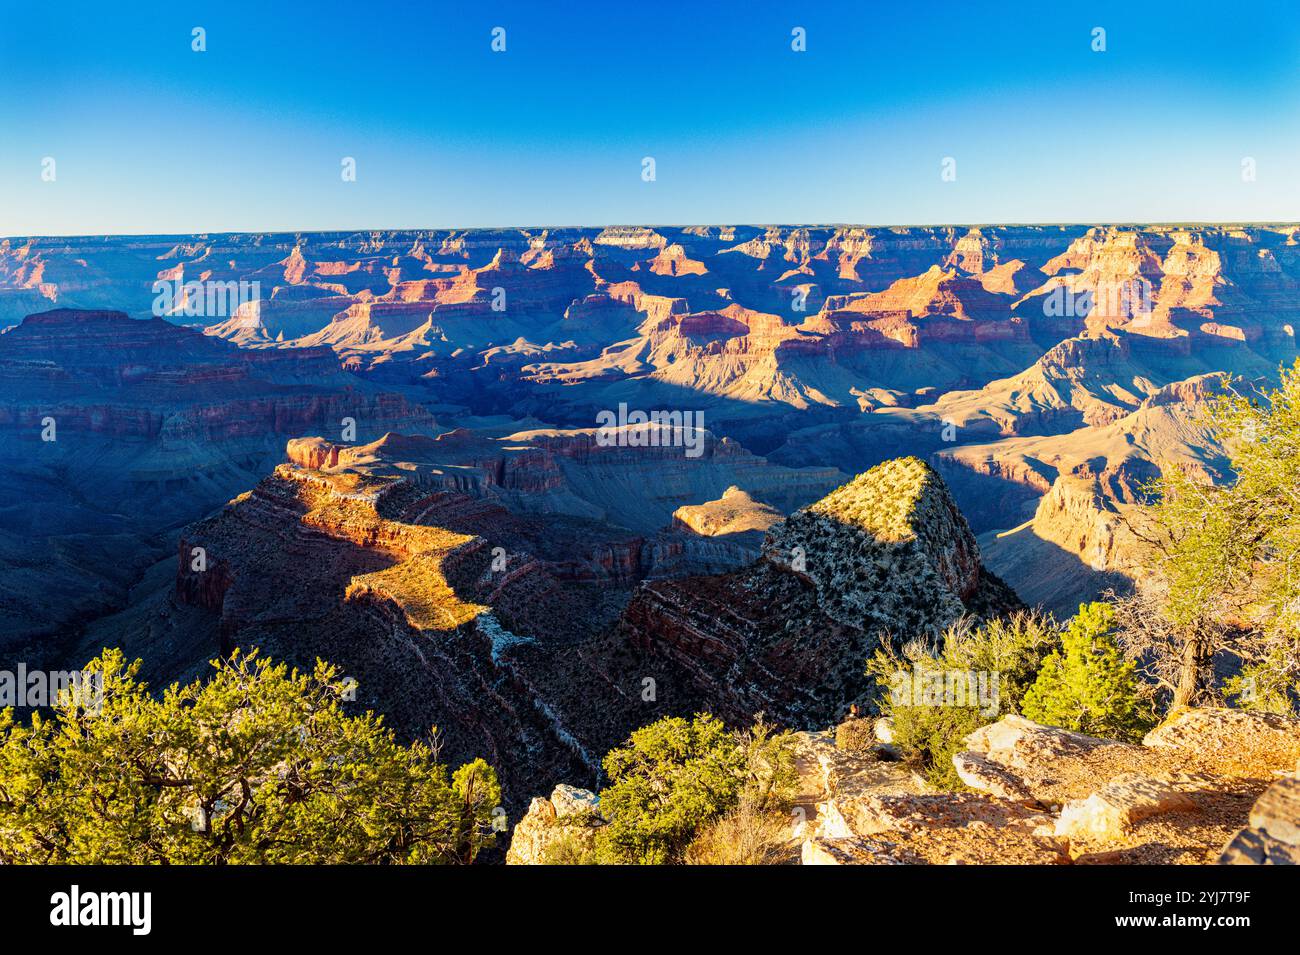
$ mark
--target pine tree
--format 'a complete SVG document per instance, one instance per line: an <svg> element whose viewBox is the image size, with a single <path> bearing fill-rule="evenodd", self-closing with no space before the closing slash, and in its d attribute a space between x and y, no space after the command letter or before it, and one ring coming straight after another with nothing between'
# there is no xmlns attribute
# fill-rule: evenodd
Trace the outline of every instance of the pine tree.
<svg viewBox="0 0 1300 955"><path fill-rule="evenodd" d="M1151 723L1143 707L1134 664L1125 658L1116 639L1115 610L1109 603L1095 602L1081 606L1062 635L1062 649L1047 656L1035 681L1022 699L1021 710L1024 716L1037 722L1098 736L1131 739L1139 737Z"/></svg>

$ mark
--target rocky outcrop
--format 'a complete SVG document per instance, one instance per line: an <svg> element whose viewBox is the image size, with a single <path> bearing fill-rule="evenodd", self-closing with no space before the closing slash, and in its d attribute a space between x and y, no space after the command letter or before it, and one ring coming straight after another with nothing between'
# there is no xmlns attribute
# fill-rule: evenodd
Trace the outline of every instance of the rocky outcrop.
<svg viewBox="0 0 1300 955"><path fill-rule="evenodd" d="M1012 714L969 735L969 750L954 758L970 790L938 792L885 750L841 746L841 732L797 732L792 739L797 780L792 833L803 865L1199 863L1291 864L1300 859L1300 777L1290 772L1269 786L1260 777L1277 774L1276 762L1300 746L1300 720L1279 721L1261 714L1210 709L1188 711L1169 723L1160 746L1135 745L1045 726ZM575 832L555 823L571 812L579 819L576 840L591 839L591 827L605 824L585 792L570 800L558 790L550 800L538 799L516 829L519 861L544 861L552 845L563 845L568 861L594 861L574 850ZM1254 749L1247 762L1204 748L1230 726L1247 738L1271 739L1278 746Z"/></svg>
<svg viewBox="0 0 1300 955"><path fill-rule="evenodd" d="M1162 779L1134 774L1120 774L1086 799L1069 801L1062 808L1056 824L1056 834L1075 839L1113 839L1123 837L1141 820L1163 813L1176 812L1195 812L1197 805L1186 790L1195 786L1198 780L1182 778Z"/></svg>
<svg viewBox="0 0 1300 955"><path fill-rule="evenodd" d="M535 529L500 508L409 482L351 472L329 473L285 465L216 516L188 527L183 534L173 603L206 611L213 631L209 653L252 647L302 666L319 657L331 660L358 681L357 705L382 711L401 734L419 736L435 725L448 759L486 758L497 766L508 792L507 807L518 806L527 779L588 774L592 759L540 685L549 671L532 672L515 657L541 636L561 644L599 617L587 588L570 588L528 549L546 550Z"/></svg>
<svg viewBox="0 0 1300 955"><path fill-rule="evenodd" d="M316 437L291 440L286 448L289 460L304 467L402 479L424 487L486 498L521 513L564 515L608 522L647 535L670 526L675 509L725 494L728 487L752 502L752 513L780 518L781 509L792 510L833 488L842 476L830 468L789 468L770 464L729 439L718 439L706 431L694 431L690 445L678 440L642 440L646 435L630 436L630 426L603 434L594 429L524 431L493 438L460 427L434 437L389 433L368 444L345 445Z"/></svg>
<svg viewBox="0 0 1300 955"><path fill-rule="evenodd" d="M1034 805L1053 814L1051 833L1067 842L1074 861L1212 861L1229 834L1235 832L1225 855L1230 862L1259 861L1276 849L1280 858L1289 850L1273 841L1289 839L1292 831L1282 821L1291 810L1285 785L1274 797L1260 799L1247 827L1241 827L1251 801L1262 790L1261 780L1300 757L1300 720L1219 708L1185 710L1151 732L1140 746L1047 727L1012 714L974 732L967 740L968 751L956 755L953 762L965 784L994 798Z"/></svg>
<svg viewBox="0 0 1300 955"><path fill-rule="evenodd" d="M606 823L599 810L599 799L591 792L560 783L554 790L550 798L540 797L533 798L526 814L512 829L506 860L507 865L570 864L580 861L590 861L597 832Z"/></svg>
<svg viewBox="0 0 1300 955"><path fill-rule="evenodd" d="M803 841L803 864L1013 863L1020 864L1170 863L1289 864L1300 859L1299 778L1290 773L1270 786L1262 781L1293 760L1300 745L1300 720L1212 708L1186 711L1147 737L1149 745L1129 744L1045 726L1012 714L973 733L953 761L970 792L934 792L897 764L865 761L831 747L828 734L801 734L798 763L804 794L801 805L815 804ZM1245 745L1247 753L1225 753L1229 737Z"/></svg>
<svg viewBox="0 0 1300 955"><path fill-rule="evenodd" d="M918 459L904 459L879 466L773 527L765 543L763 560L733 575L643 584L622 618L624 638L652 661L667 663L680 678L676 691L722 712L751 714L761 710L795 724L815 725L837 719L854 701L866 705L869 687L862 664L886 634L936 635L964 614L1001 614L1020 606L1013 593L981 568L977 544L938 475Z"/></svg>
<svg viewBox="0 0 1300 955"><path fill-rule="evenodd" d="M765 533L784 518L781 512L772 506L756 500L746 491L732 485L716 500L697 505L687 505L677 508L673 514L673 528L708 538L724 538L746 548L752 559L758 558Z"/></svg>
<svg viewBox="0 0 1300 955"><path fill-rule="evenodd" d="M1015 774L987 757L973 752L963 752L954 755L953 762L958 776L965 785L998 798L1029 805L1036 805L1037 801Z"/></svg>
<svg viewBox="0 0 1300 955"><path fill-rule="evenodd" d="M768 559L784 563L813 581L831 613L847 623L875 614L886 618L882 622L896 622L906 598L900 600L897 610L879 607L877 589L863 584L890 576L898 582L893 586L931 589L935 601L961 602L971 597L980 583L979 549L964 519L939 476L919 458L902 458L879 465L772 528L765 549Z"/></svg>
<svg viewBox="0 0 1300 955"><path fill-rule="evenodd" d="M0 634L0 652L22 652L29 664L67 650L62 644L88 620L126 605L137 577L176 548L176 530L252 486L281 460L285 439L306 432L337 434L350 424L364 440L393 428L416 431L433 426L433 416L414 402L346 373L329 350L249 351L156 318L137 320L119 312L58 309L32 315L0 336L0 452L11 465L10 500L0 505L0 579L0 600L8 609ZM32 534L19 514L39 515L40 534ZM36 579L26 567L43 564L48 572ZM48 662L80 667L84 658Z"/></svg>
<svg viewBox="0 0 1300 955"><path fill-rule="evenodd" d="M1189 708L1174 714L1144 737L1142 745L1156 749L1188 752L1203 751L1218 753L1225 759L1256 758L1273 761L1300 760L1300 720L1273 713L1248 711L1219 707Z"/></svg>
<svg viewBox="0 0 1300 955"><path fill-rule="evenodd" d="M982 794L933 792L904 765L836 750L826 734L799 734L799 763L803 803L812 805L802 832L802 863L806 865L901 864L1057 864L1069 861L1068 842L1051 832L1051 817L1039 807Z"/></svg>

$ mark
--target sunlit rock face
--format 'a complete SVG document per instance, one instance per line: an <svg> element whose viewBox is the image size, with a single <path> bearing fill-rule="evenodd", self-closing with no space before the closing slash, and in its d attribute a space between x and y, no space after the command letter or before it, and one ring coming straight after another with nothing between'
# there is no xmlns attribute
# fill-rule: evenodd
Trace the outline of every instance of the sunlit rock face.
<svg viewBox="0 0 1300 955"><path fill-rule="evenodd" d="M1295 226L994 227L718 226L385 231L344 233L2 239L0 249L0 449L11 466L0 499L0 651L11 660L77 664L106 644L137 651L155 680L195 674L224 646L264 644L297 661L332 655L358 672L366 699L413 734L438 721L461 752L509 754L551 781L595 785L595 760L628 729L664 713L706 708L742 720L759 711L814 729L863 697L862 661L883 634L932 635L961 614L995 614L1027 602L1060 612L1132 577L1122 518L1150 480L1176 465L1212 482L1229 476L1225 455L1202 412L1226 381L1264 388L1298 355L1300 247ZM655 442L626 413L674 413L684 425Z"/></svg>
<svg viewBox="0 0 1300 955"><path fill-rule="evenodd" d="M938 475L918 458L888 462L781 519L745 472L717 498L651 534L635 534L600 515L598 498L584 501L581 468L600 469L599 453L559 466L514 434L499 445L455 431L439 438L390 434L367 444L345 445L318 439L290 441L287 463L213 515L182 530L167 583L143 601L145 624L129 610L100 624L94 640L110 635L136 645L205 646L209 653L254 648L300 665L330 659L357 681L356 705L384 713L399 732L414 737L436 724L449 758L486 757L501 768L509 805L521 810L537 782L594 784L601 755L638 726L664 713L687 715L703 707L740 723L760 708L789 725L814 725L866 700L861 662L884 634L904 631L933 636L963 615L990 616L1019 608L1015 595L980 567L978 546ZM523 460L564 482L524 481L507 494L503 460ZM769 526L760 554L731 538L758 515ZM540 505L565 498L589 505L584 515ZM649 454L638 472L651 483L664 458Z"/></svg>

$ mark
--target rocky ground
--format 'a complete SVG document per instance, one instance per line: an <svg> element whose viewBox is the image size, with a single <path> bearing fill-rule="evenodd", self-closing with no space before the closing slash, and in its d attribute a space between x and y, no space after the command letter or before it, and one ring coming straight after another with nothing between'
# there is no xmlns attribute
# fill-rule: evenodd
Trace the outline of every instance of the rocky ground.
<svg viewBox="0 0 1300 955"><path fill-rule="evenodd" d="M800 733L796 739L800 785L792 820L789 861L809 865L924 864L1295 864L1300 856L1300 720L1205 707L1178 713L1136 745L1086 736L1009 716L972 734L954 761L968 789L958 792L934 791L903 763L879 757L884 745L852 752L836 747L835 733ZM598 799L590 793L561 786L550 799L536 798L515 830L507 862L526 865L556 860L547 847L563 838L591 839L601 823ZM888 739L887 723L878 732Z"/></svg>

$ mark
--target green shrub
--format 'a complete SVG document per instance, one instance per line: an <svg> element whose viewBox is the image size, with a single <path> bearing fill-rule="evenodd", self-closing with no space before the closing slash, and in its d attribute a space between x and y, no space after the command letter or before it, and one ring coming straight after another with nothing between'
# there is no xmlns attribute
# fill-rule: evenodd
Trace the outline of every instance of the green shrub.
<svg viewBox="0 0 1300 955"><path fill-rule="evenodd" d="M1234 706L1246 710L1276 714L1290 717L1297 715L1296 700L1300 698L1300 683L1295 679L1296 667L1284 645L1275 644L1266 647L1260 659L1246 663L1238 674L1226 679L1224 690Z"/></svg>
<svg viewBox="0 0 1300 955"><path fill-rule="evenodd" d="M999 715L1019 712L1023 696L1035 680L1044 660L1061 646L1060 630L1051 618L1037 613L1028 612L992 620L980 626L960 625L949 630L943 642L943 665L952 669L999 674Z"/></svg>
<svg viewBox="0 0 1300 955"><path fill-rule="evenodd" d="M502 797L494 771L480 759L464 765L451 775L422 742L403 746L375 715L346 716L339 705L347 686L332 667L319 662L312 673L292 672L253 653L215 662L212 678L151 696L136 678L140 663L127 664L120 650L106 651L86 668L102 691L102 700L65 695L48 721L37 713L28 727L15 720L12 708L0 714L0 864L221 864L468 863L493 840L492 813Z"/></svg>
<svg viewBox="0 0 1300 955"><path fill-rule="evenodd" d="M561 834L546 845L541 854L540 863L546 865L568 865L577 866L598 864L599 858L596 843L596 834L599 830L584 827L580 825L567 825Z"/></svg>
<svg viewBox="0 0 1300 955"><path fill-rule="evenodd" d="M721 721L705 713L689 721L676 717L667 717L634 732L625 746L611 751L603 762L610 781L601 793L601 812L609 822L597 834L597 853L602 863L660 864L680 862L688 846L714 821L742 806L759 812L781 812L792 800L796 778L789 734L777 734L760 718L752 728L739 733L728 730Z"/></svg>
<svg viewBox="0 0 1300 955"><path fill-rule="evenodd" d="M964 738L989 721L980 715L978 708L941 706L899 706L893 712L895 743L908 762L912 764L931 785L941 789L954 790L963 788L952 761L953 756L965 749Z"/></svg>
<svg viewBox="0 0 1300 955"><path fill-rule="evenodd" d="M1153 676L1170 695L1171 708L1214 701L1215 657L1238 656L1245 668L1241 678L1223 689L1243 707L1287 714L1300 712L1300 575L1294 569L1300 549L1300 512L1296 497L1300 474L1300 362L1280 369L1280 387L1270 391L1243 394L1230 378L1222 395L1210 397L1200 418L1230 456L1232 483L1208 483L1200 468L1167 467L1149 491L1156 500L1144 513L1151 521L1141 534L1152 546L1144 563L1144 582L1158 597L1159 611L1166 625L1161 639L1136 641L1146 675Z"/></svg>
<svg viewBox="0 0 1300 955"><path fill-rule="evenodd" d="M874 678L879 692L879 708L893 720L895 743L904 758L934 786L945 789L962 788L951 758L963 749L966 735L1006 714L1020 712L1020 703L1043 661L1060 645L1058 634L1050 618L1024 612L1005 620L994 620L977 626L967 619L946 631L939 647L915 640L896 650L891 644L884 644L867 664L867 674ZM941 690L932 700L931 687Z"/></svg>
<svg viewBox="0 0 1300 955"><path fill-rule="evenodd" d="M1133 662L1125 659L1116 639L1116 616L1114 607L1104 601L1082 605L1062 635L1062 650L1053 653L1045 660L1036 680L1026 693L1022 705L1023 716L1037 722L1098 736L1132 740L1140 738L1153 722L1143 703Z"/></svg>

